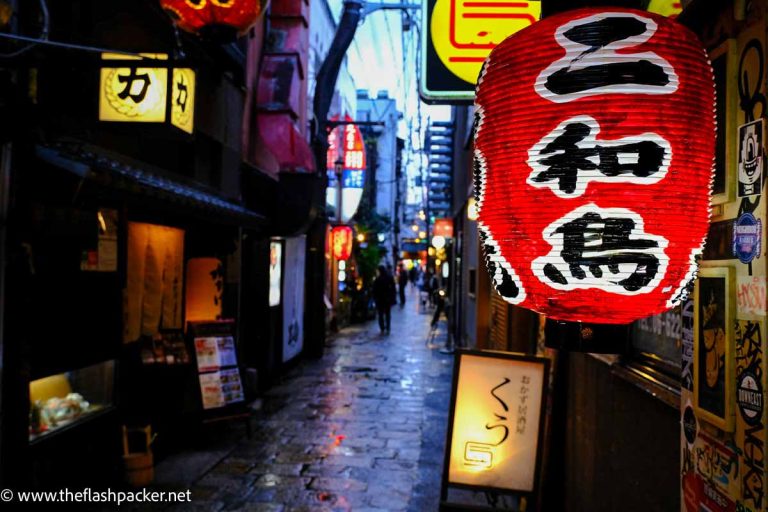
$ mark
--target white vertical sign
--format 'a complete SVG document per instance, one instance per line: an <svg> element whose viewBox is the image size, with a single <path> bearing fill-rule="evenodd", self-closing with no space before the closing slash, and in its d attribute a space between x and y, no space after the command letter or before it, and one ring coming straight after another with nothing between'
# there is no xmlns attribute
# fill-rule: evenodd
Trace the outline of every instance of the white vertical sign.
<svg viewBox="0 0 768 512"><path fill-rule="evenodd" d="M299 355L303 347L304 286L305 266L306 236L287 238L285 242L285 261L283 287L283 363Z"/></svg>

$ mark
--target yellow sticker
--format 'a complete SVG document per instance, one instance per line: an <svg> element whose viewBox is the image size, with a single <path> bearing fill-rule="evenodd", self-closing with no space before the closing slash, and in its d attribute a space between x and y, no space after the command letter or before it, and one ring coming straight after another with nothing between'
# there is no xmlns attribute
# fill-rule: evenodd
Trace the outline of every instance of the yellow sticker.
<svg viewBox="0 0 768 512"><path fill-rule="evenodd" d="M682 10L682 6L680 1L664 0L650 0L647 11L670 17L675 17L680 14Z"/></svg>

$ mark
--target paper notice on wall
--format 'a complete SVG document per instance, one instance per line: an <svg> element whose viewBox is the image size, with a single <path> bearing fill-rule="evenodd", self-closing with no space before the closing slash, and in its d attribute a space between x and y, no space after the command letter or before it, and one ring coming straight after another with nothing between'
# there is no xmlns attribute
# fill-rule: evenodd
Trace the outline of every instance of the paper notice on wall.
<svg viewBox="0 0 768 512"><path fill-rule="evenodd" d="M102 209L97 212L98 228L98 242L97 251L98 257L97 270L101 272L112 272L117 271L118 259L118 211L110 209Z"/></svg>

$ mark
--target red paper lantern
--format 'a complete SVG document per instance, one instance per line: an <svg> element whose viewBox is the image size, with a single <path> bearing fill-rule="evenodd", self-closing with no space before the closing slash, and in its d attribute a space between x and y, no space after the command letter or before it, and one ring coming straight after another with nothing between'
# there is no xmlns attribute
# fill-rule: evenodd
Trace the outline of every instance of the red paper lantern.
<svg viewBox="0 0 768 512"><path fill-rule="evenodd" d="M343 261L348 259L352 253L353 241L353 232L351 227L347 226L337 226L332 229L332 234L331 238L332 242L332 250L334 258L339 261Z"/></svg>
<svg viewBox="0 0 768 512"><path fill-rule="evenodd" d="M682 299L696 269L695 256L701 252L708 227L715 138L713 71L697 37L684 26L661 16L634 9L579 9L549 17L507 38L489 54L478 81L475 163L475 189L486 262L496 289L507 301L560 320L620 324L665 311Z"/></svg>
<svg viewBox="0 0 768 512"><path fill-rule="evenodd" d="M242 34L254 24L264 9L264 2L260 0L160 0L161 6L176 22L183 30L194 33L198 33L205 28L213 30Z"/></svg>

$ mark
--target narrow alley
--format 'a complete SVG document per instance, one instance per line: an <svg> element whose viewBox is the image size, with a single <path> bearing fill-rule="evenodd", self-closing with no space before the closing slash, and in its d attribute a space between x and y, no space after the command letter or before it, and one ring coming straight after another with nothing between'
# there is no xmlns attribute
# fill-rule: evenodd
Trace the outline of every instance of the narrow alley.
<svg viewBox="0 0 768 512"><path fill-rule="evenodd" d="M437 510L453 358L427 346L431 314L418 313L416 292L411 288L405 308L393 307L391 335L380 335L376 320L346 328L329 340L326 355L319 361L304 361L264 395L262 409L252 420L253 436L231 444L227 454L200 477L185 472L193 472L195 453L159 464L157 482L169 489L192 486L192 506L198 510L287 511L352 510L356 511ZM437 339L443 345L446 335L443 321ZM190 504L178 504L179 509L189 510Z"/></svg>

